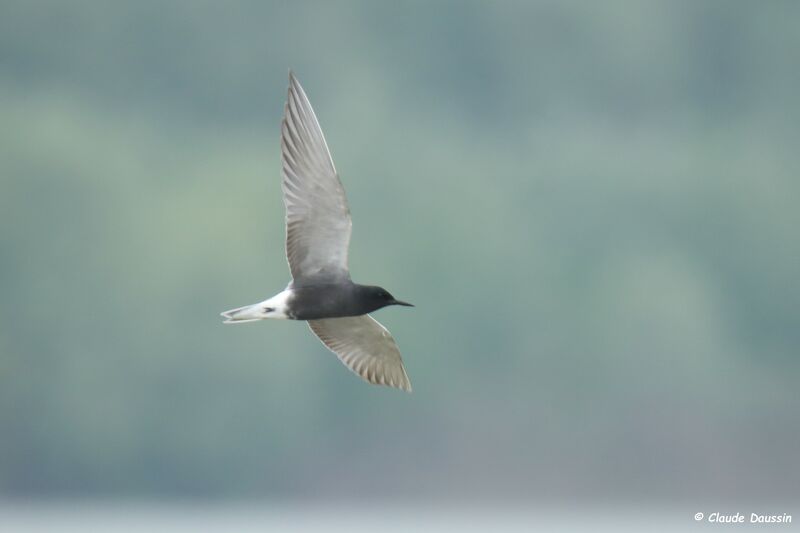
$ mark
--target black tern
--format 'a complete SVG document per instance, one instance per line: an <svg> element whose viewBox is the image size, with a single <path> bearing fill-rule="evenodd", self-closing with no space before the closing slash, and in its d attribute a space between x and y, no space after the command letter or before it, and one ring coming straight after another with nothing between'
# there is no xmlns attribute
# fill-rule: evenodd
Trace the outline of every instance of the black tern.
<svg viewBox="0 0 800 533"><path fill-rule="evenodd" d="M271 318L307 321L313 333L352 371L368 382L402 389L411 392L411 384L404 368L400 352L390 332L367 313L392 305L413 306L396 299L382 287L356 284L351 279L348 266L348 253L352 224L346 195L318 121L304 90L290 70L288 94L281 130L282 190L286 214L286 254L292 278L285 290L264 301L224 312L225 323L243 323Z"/></svg>

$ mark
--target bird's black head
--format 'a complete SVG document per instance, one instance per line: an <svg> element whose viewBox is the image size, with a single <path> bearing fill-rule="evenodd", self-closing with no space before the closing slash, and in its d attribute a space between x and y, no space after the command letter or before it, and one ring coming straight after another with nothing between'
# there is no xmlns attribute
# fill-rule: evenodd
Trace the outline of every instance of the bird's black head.
<svg viewBox="0 0 800 533"><path fill-rule="evenodd" d="M375 286L364 286L363 296L369 301L370 307L374 307L374 309L379 309L391 305L413 306L412 304L395 299L390 293L381 287Z"/></svg>

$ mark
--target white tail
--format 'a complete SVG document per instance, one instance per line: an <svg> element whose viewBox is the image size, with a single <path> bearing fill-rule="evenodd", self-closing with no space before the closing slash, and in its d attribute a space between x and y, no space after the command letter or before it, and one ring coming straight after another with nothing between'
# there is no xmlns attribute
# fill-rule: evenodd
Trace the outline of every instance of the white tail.
<svg viewBox="0 0 800 533"><path fill-rule="evenodd" d="M286 290L260 303L245 306L227 311L220 314L226 319L223 323L243 323L272 318L283 319L287 319L287 302L292 295L290 290Z"/></svg>
<svg viewBox="0 0 800 533"><path fill-rule="evenodd" d="M243 323L262 320L268 317L265 308L259 304L250 305L226 311L220 314L226 319L223 323L228 324Z"/></svg>

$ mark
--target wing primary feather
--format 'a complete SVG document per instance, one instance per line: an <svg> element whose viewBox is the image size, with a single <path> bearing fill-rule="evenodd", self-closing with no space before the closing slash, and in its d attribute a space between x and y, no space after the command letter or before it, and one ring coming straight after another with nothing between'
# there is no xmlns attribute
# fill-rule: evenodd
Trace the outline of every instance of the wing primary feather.
<svg viewBox="0 0 800 533"><path fill-rule="evenodd" d="M383 326L368 315L354 317L334 318L308 321L309 327L325 346L337 355L341 362L367 382L398 388L411 392L411 385L405 370L399 350L392 336Z"/></svg>
<svg viewBox="0 0 800 533"><path fill-rule="evenodd" d="M290 81L281 129L281 160L283 172L283 197L286 210L286 246L287 258L295 286L349 280L348 253L352 225L345 193L336 171L323 134L307 96L291 70Z"/></svg>

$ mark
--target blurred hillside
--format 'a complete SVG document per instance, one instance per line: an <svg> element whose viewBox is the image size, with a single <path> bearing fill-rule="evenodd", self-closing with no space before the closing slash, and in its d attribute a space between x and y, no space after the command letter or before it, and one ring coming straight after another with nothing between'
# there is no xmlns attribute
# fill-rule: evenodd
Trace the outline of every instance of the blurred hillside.
<svg viewBox="0 0 800 533"><path fill-rule="evenodd" d="M795 502L800 496L800 394L800 238L800 59L799 4L790 2L414 2L392 5L367 2L4 2L0 8L0 469L0 496L262 497L319 500L401 497L460 501L475 498L549 501L780 498ZM350 200L355 225L350 264L355 281L379 283L417 308L384 310L375 315L398 339L415 392L412 396L361 384L299 323L274 322L223 328L218 312L272 295L287 283L277 138L290 66L295 70L317 111Z"/></svg>

